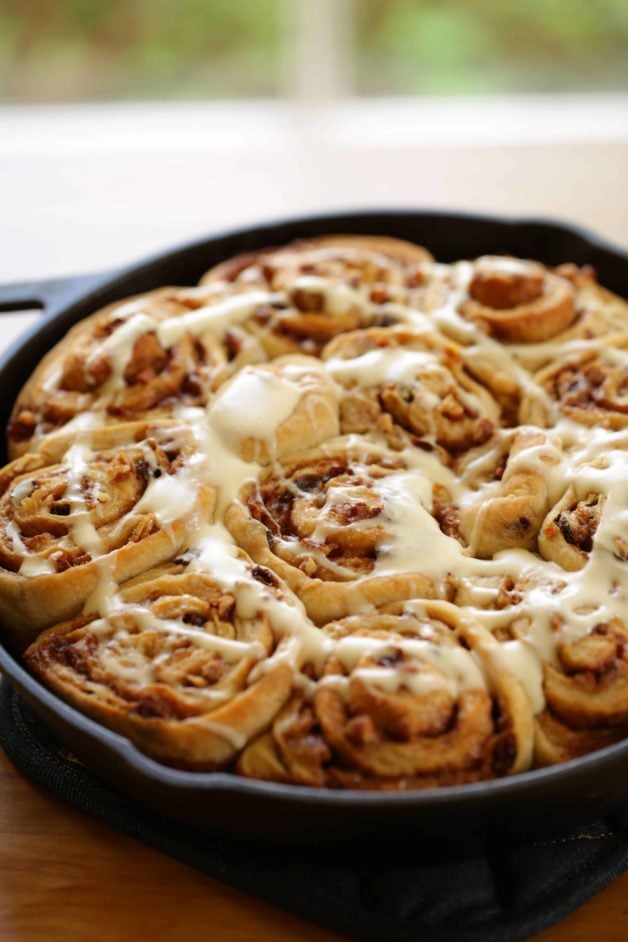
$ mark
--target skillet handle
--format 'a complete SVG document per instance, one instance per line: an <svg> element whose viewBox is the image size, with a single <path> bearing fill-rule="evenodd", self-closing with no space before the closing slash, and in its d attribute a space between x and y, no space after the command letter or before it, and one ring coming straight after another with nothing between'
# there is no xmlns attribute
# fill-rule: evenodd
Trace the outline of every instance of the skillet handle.
<svg viewBox="0 0 628 942"><path fill-rule="evenodd" d="M49 311L57 309L70 304L98 284L111 276L112 272L101 272L55 279L7 284L0 284L0 314L3 312L25 310L39 308Z"/></svg>

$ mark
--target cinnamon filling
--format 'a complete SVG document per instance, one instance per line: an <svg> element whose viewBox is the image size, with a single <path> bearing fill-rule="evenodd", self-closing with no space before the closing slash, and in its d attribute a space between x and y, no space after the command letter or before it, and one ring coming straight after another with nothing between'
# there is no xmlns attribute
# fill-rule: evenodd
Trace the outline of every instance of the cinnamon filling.
<svg viewBox="0 0 628 942"><path fill-rule="evenodd" d="M374 480L368 472L351 466L347 461L334 457L320 459L311 464L273 474L250 493L247 503L251 515L266 527L270 544L278 555L290 562L303 555L298 565L308 576L336 580L371 572L384 531L381 521L384 503L373 488ZM375 469L378 476L389 472Z"/></svg>
<svg viewBox="0 0 628 942"><path fill-rule="evenodd" d="M147 452L132 450L95 455L75 482L67 466L61 465L39 469L26 494L16 497L11 485L0 500L0 526L4 532L0 547L0 565L9 571L18 572L24 558L15 545L15 538L7 528L10 522L16 529L27 553L50 561L57 573L90 562L94 556L84 547L76 544L78 521L88 517L90 530L101 542L104 553L125 544L139 542L160 529L157 520L151 513L134 518L131 512L146 490L150 480L164 474L175 474L184 459L181 451L173 442L160 444L154 438L145 442ZM146 455L152 455L150 465Z"/></svg>
<svg viewBox="0 0 628 942"><path fill-rule="evenodd" d="M551 390L554 396L564 407L589 410L594 409L604 409L628 415L628 374L621 372L615 377L598 358L581 365L568 365L553 376L551 383Z"/></svg>
<svg viewBox="0 0 628 942"><path fill-rule="evenodd" d="M554 522L562 534L567 543L576 547L583 552L590 553L593 547L593 540L598 526L600 509L599 504L599 494L588 497L585 501L580 501L563 510L554 518Z"/></svg>
<svg viewBox="0 0 628 942"><path fill-rule="evenodd" d="M386 384L379 390L378 398L382 409L391 415L394 421L411 433L420 436L434 435L437 444L453 454L459 453L486 442L494 432L495 426L492 420L480 414L478 410L453 382L452 377L446 374L444 370L432 370L414 382L400 385ZM435 404L427 410L425 402L426 397L434 399Z"/></svg>

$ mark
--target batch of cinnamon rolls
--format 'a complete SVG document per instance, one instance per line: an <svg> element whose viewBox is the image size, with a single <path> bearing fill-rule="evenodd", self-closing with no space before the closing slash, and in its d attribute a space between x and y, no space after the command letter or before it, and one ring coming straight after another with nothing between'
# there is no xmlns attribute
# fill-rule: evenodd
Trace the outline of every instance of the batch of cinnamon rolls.
<svg viewBox="0 0 628 942"><path fill-rule="evenodd" d="M74 707L128 738L156 761L192 771L225 770L255 779L317 787L408 790L488 780L567 760L628 737L628 304L597 284L593 270L497 256L440 264L422 247L386 237L329 236L228 259L208 272L197 287L167 287L111 305L82 321L45 357L18 397L8 429L10 463L0 471L0 616L6 636L36 677Z"/></svg>

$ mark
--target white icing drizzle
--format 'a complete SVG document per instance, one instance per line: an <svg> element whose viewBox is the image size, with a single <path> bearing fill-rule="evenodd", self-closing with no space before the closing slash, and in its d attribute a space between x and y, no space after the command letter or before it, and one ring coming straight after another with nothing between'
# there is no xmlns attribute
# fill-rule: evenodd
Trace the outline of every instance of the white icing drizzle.
<svg viewBox="0 0 628 942"><path fill-rule="evenodd" d="M530 702L532 711L535 715L541 713L544 707L543 681L542 666L539 654L532 644L524 640L512 640L496 645L491 650L501 669L507 673L512 674L520 683Z"/></svg>
<svg viewBox="0 0 628 942"><path fill-rule="evenodd" d="M432 481L420 471L409 471L385 477L376 482L375 488L384 500L383 516L388 536L381 545L374 571L379 574L413 571L418 571L429 577L439 579L459 569L464 558L464 550L457 540L442 533L436 520L431 514L432 502Z"/></svg>
<svg viewBox="0 0 628 942"><path fill-rule="evenodd" d="M208 306L197 309L185 314L169 318L156 326L157 337L162 345L167 348L173 345L185 334L196 336L206 333L221 337L229 326L246 321L259 306L283 300L283 296L276 293L254 290L217 301Z"/></svg>
<svg viewBox="0 0 628 942"><path fill-rule="evenodd" d="M259 306L283 300L284 296L276 293L255 290L216 299L211 299L211 292L205 292L208 304L185 313L178 314L162 319L142 310L140 301L116 309L115 318L131 315L101 342L87 361L87 370L105 355L111 371L109 377L100 389L95 405L96 410L103 409L122 386L124 371L131 358L137 340L145 334L154 334L164 349L169 349L185 335L196 337L207 335L222 339L228 327L245 322ZM50 387L54 378L58 384L60 373L46 379Z"/></svg>
<svg viewBox="0 0 628 942"><path fill-rule="evenodd" d="M53 454L63 447L64 443L68 442L66 447L70 447L71 440L83 441L90 433L103 427L106 423L106 414L104 410L95 406L88 411L78 413L60 428L45 437L47 447ZM34 441L41 443L41 436L37 436Z"/></svg>
<svg viewBox="0 0 628 942"><path fill-rule="evenodd" d="M352 672L352 677L364 682L369 686L391 693L397 693L405 689L415 695L422 695L444 689L454 698L458 692L456 685L449 677L429 671L404 671L394 668L358 668Z"/></svg>
<svg viewBox="0 0 628 942"><path fill-rule="evenodd" d="M293 594L285 590L275 591L256 580L252 574L251 566L244 561L231 535L222 524L215 524L204 529L196 545L197 555L188 566L191 571L207 572L227 591L235 595L237 614L244 619L253 618L260 611L265 612L277 634L288 642L296 640L296 644L285 644L275 655L262 665L264 669L280 660L289 660L295 667L310 661L320 667L330 646L329 640L308 619L302 604Z"/></svg>
<svg viewBox="0 0 628 942"><path fill-rule="evenodd" d="M156 479L151 479L143 495L136 504L133 513L138 514L152 513L158 518L161 524L166 525L175 521L188 514L192 509L197 498L192 474L164 475Z"/></svg>
<svg viewBox="0 0 628 942"><path fill-rule="evenodd" d="M20 566L18 571L20 576L29 577L35 577L53 573L56 571L49 559L38 557L26 556Z"/></svg>
<svg viewBox="0 0 628 942"><path fill-rule="evenodd" d="M177 637L184 638L203 650L219 653L228 663L236 663L244 657L252 656L258 658L265 654L263 646L257 642L243 642L208 633L174 619L160 619L152 613L149 607L135 603L116 603L115 612L132 617L141 630L162 632ZM106 638L112 631L112 623L104 616L93 620L89 625L89 631Z"/></svg>
<svg viewBox="0 0 628 942"><path fill-rule="evenodd" d="M197 409L179 410L178 414L181 419L185 414L190 421L195 420L194 431L207 459L207 482L217 487L217 510L220 515L236 496L244 484L255 477L261 469L259 465L247 462L223 442L220 433L214 433L213 426L212 402L207 410Z"/></svg>
<svg viewBox="0 0 628 942"><path fill-rule="evenodd" d="M208 732L226 740L235 750L240 750L246 745L247 739L246 735L233 727L226 724L213 721L204 716L201 721L203 726Z"/></svg>
<svg viewBox="0 0 628 942"><path fill-rule="evenodd" d="M26 479L15 484L11 489L10 495L12 503L15 505L19 504L20 502L30 496L33 490L33 481L29 478ZM16 530L15 536L19 539Z"/></svg>
<svg viewBox="0 0 628 942"><path fill-rule="evenodd" d="M325 364L331 375L342 384L363 387L380 385L386 382L402 383L413 379L427 370L439 369L438 356L432 353L407 349L402 347L389 347L369 351L359 356L350 359L340 358L330 358Z"/></svg>
<svg viewBox="0 0 628 942"><path fill-rule="evenodd" d="M67 466L67 484L64 496L70 503L71 511L68 518L74 543L88 553L98 555L102 550L102 542L94 525L91 520L89 509L82 485L82 481L88 470L89 461L93 457L93 453L87 444L77 442L69 448L64 457L64 462Z"/></svg>
<svg viewBox="0 0 628 942"><path fill-rule="evenodd" d="M95 358L104 355L108 358L114 376L121 376L130 358L134 346L139 337L146 333L150 332L156 328L156 322L154 318L143 312L138 312L118 326L115 331L103 340L95 352Z"/></svg>
<svg viewBox="0 0 628 942"><path fill-rule="evenodd" d="M121 602L118 592L118 586L114 578L115 566L113 557L105 557L99 561L99 578L97 584L84 603L83 614L87 615L96 614L103 616L107 615L121 608Z"/></svg>
<svg viewBox="0 0 628 942"><path fill-rule="evenodd" d="M334 647L334 656L348 671L377 687L390 691L395 691L403 687L415 693L422 693L426 679L430 690L438 686L446 689L455 697L462 691L484 689L486 685L482 672L473 655L464 648L453 645L439 645L427 640L406 638L389 640L356 634L338 640ZM383 656L395 649L400 650L413 659L409 669L393 670L389 668L371 667L355 667L365 654L374 657ZM422 678L420 667L422 662L430 668Z"/></svg>
<svg viewBox="0 0 628 942"><path fill-rule="evenodd" d="M322 277L311 275L301 275L294 279L291 289L322 296L324 309L331 315L339 315L345 313L353 308L364 310L366 306L365 301L360 293L342 282L334 282Z"/></svg>
<svg viewBox="0 0 628 942"><path fill-rule="evenodd" d="M85 431L66 451L60 463L61 474L65 476L65 487L58 499L69 505L69 513L60 518L67 526L72 543L97 561L101 572L100 581L90 599L87 611L101 610L103 606L96 602L95 598L115 595L118 586L113 582L110 556L92 519L92 507L108 499L103 485L91 477L90 465L99 454L91 448L89 432ZM108 526L108 537L113 546L131 518L143 515L153 515L162 529L168 531L176 521L188 516L188 531L191 536L201 521L192 512L198 500L199 488L207 476L205 455L201 450L196 454L189 454L175 473L157 475L155 454L148 441L128 444L134 449L140 449L151 475L143 495L116 523ZM16 521L10 520L4 524L4 532L15 552L24 555L19 570L20 577L33 578L44 574L57 572L53 559L31 552L21 537ZM35 488L37 471L17 483L8 491L8 498L16 510L24 499L28 499ZM176 444L181 433L189 434L188 430L172 428L163 433L157 432L158 445ZM46 550L47 554L54 552L54 548Z"/></svg>
<svg viewBox="0 0 628 942"><path fill-rule="evenodd" d="M536 714L543 709L542 660L556 663L557 642L578 640L596 624L616 617L626 623L628 602L628 432L581 425L563 417L552 406L556 427L511 459L502 481L482 480L494 457L488 444L459 476L433 454L411 446L396 454L406 467L377 479L371 485L384 506L380 515L351 523L351 527L384 529L373 573L383 575L414 571L437 580L450 574L473 587L478 579L507 578L529 582L520 600L501 610L489 608L493 589L478 587L468 613L491 632L517 621L520 637L491 646L491 657L520 683ZM175 621L155 618L147 606L122 604L110 567L102 566L100 582L83 610L96 616L89 629L105 637L119 612L132 616L141 626L179 636L234 663L247 656L258 662L250 674L250 683L282 661L293 667L296 683L308 690L312 685L299 669L310 663L319 671L332 653L352 675L372 686L392 693L404 689L419 695L442 687L453 694L486 686L477 658L462 647L423 640L394 639L394 645L428 668L414 671L356 666L361 656L386 651L392 643L356 634L336 641L311 624L300 601L286 589L260 584L220 520L245 483L260 475L260 465L240 458L239 447L248 437L264 442L272 456L277 429L295 413L313 370L331 385L366 387L403 382L440 367L439 354L391 346L347 359L336 357L323 362L300 356L289 362L246 366L220 388L206 408L174 408L174 417L194 434L200 452L180 474L151 480L133 513L153 513L164 527L190 512L201 480L218 488L217 523L201 525L189 541L195 554L187 570L207 573L236 599L237 618L268 617L277 645L269 658L259 643L228 640ZM464 346L464 363L472 370L489 369L504 376L523 392L543 398L529 371L560 356L591 349L591 340L506 346L494 340L459 313L475 268L470 262L429 266L429 279L401 303L372 304L365 292L333 279L299 274L284 291L271 292L252 287L225 298L206 289L206 306L161 320L138 308L137 302L115 313L129 318L101 342L94 356L107 356L112 372L91 415L78 415L59 432L81 434L65 455L72 540L86 552L98 556L103 546L90 517L81 482L93 453L82 435L98 425L104 413L98 411L120 383L138 337L152 331L165 349L187 334L222 339L228 327L244 324L261 305L288 304L295 291L321 295L325 312L339 315L355 308L368 315L387 311L419 331L438 329ZM458 508L496 496L511 476L525 469L543 475L552 507L571 485L581 500L596 492L607 498L588 560L582 569L571 573L527 550L507 550L486 561L472 558L458 540L444 534L433 515L433 484L443 485ZM336 528L333 503L352 500L351 486L330 488L311 539L320 545ZM31 577L54 570L49 561L29 554L14 523L3 524L14 551L25 555L19 575ZM311 546L283 539L282 547L296 556L310 555L333 571L335 564ZM239 748L245 743L238 731L206 720L207 728ZM599 340L599 349L621 369L627 369L628 355ZM14 485L11 497L15 504L29 496L29 479ZM506 273L520 272L520 262L508 259L490 263ZM329 674L319 682L345 690L349 678ZM493 436L496 447L511 440L516 432L504 429ZM111 654L108 667L133 674L133 664L120 665ZM348 447L365 447L365 437L349 438ZM433 408L440 400L426 391L425 408ZM338 248L320 251L320 257L338 257ZM53 371L45 382L52 390L59 376ZM336 565L340 579L352 575ZM539 429L519 428L521 434ZM149 672L138 679L148 683Z"/></svg>
<svg viewBox="0 0 628 942"><path fill-rule="evenodd" d="M249 366L240 371L217 395L211 406L211 420L213 429L226 445L237 451L242 442L249 438L257 438L266 442L271 440L278 426L292 414L303 393L298 383L264 369Z"/></svg>

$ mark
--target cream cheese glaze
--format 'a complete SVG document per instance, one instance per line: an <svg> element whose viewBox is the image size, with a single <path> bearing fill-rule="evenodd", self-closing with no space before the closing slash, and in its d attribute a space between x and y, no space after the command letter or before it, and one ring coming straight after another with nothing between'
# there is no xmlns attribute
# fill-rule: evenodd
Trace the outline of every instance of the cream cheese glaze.
<svg viewBox="0 0 628 942"><path fill-rule="evenodd" d="M502 647L502 665L520 679L537 713L542 705L539 676L533 675L531 645L542 657L553 660L556 643L562 637L574 639L590 630L592 611L599 620L625 615L628 607L626 564L617 558L617 538L628 538L628 453L625 433L595 429L583 439L582 427L563 419L543 442L518 454L515 466L539 469L546 477L553 501L571 482L584 493L597 488L609 498L590 560L582 573L559 572L565 587L559 592L543 584L529 590L523 600L506 614L474 609L474 616L490 629L521 614L531 616L526 642L510 642ZM416 569L431 577L454 576L472 581L476 576L509 576L514 579L541 573L558 578L557 567L524 550L499 553L492 561L471 558L457 539L442 533L432 514L432 486L435 481L445 485L462 506L477 499L477 494L457 481L455 474L428 452L409 449L402 453L411 470L380 479L375 486L383 500L386 537L375 565L375 572L386 574ZM260 469L256 464L242 461L236 454L239 440L251 432L270 440L277 426L288 417L300 394L289 382L270 377L261 381L250 369L243 373L242 385L229 397L223 412L220 395L207 410L182 410L179 416L194 428L209 458L208 480L219 487L221 507L235 498L243 483L254 478ZM192 566L213 573L231 571L231 585L237 584L238 598L271 611L273 622L286 625L286 609L263 593L242 564L229 555L234 543L226 530L220 526L194 544L201 551ZM189 495L185 483L167 478L152 482L142 500L165 524L184 508ZM295 608L289 607L286 629L297 639L289 654L294 662L320 662L329 652L329 643L299 615L304 641L296 627ZM246 408L246 393L254 392L263 406L259 412L254 398L250 404L251 411L238 425L237 408ZM328 526L323 509L312 539L324 544ZM393 363L398 353L402 370L407 351L388 349L385 358ZM483 499L499 485L496 481L479 488ZM373 521L355 521L354 527L368 527ZM333 493L333 500L343 500L342 490ZM562 620L560 630L556 631L556 615ZM605 455L602 467L595 467Z"/></svg>
<svg viewBox="0 0 628 942"><path fill-rule="evenodd" d="M224 390L218 393L212 407L212 422L214 430L228 445L238 447L242 441L250 437L259 437L265 441L269 441L277 427L290 416L301 395L301 391L297 385L283 378L248 367L245 367Z"/></svg>
<svg viewBox="0 0 628 942"><path fill-rule="evenodd" d="M317 505L317 518L304 543L295 531L273 536L296 568L308 557L326 568L333 578L354 580L359 595L361 579L333 559L328 547L340 527L358 534L379 529L370 575L386 577L415 571L430 579L495 640L489 657L521 687L535 717L546 709L542 664L559 665L561 647L588 636L597 624L628 620L628 431L581 424L552 407L552 428L518 425L505 406L495 405L490 418L496 424L489 441L447 464L436 449L408 443L391 451L376 427L366 434L346 436L344 447L398 461L398 468L370 482L378 510L343 523L341 515L361 498L351 480L329 488ZM440 688L452 694L494 686L478 654L460 646L440 646L428 637L387 640L357 633L337 639L314 625L298 596L278 579L266 586L223 522L226 509L240 498L244 486L261 480L266 460L244 460L241 446L250 439L259 442L280 476L283 468L277 437L314 388L305 406L312 427L317 403L331 414L335 430L318 443L320 455L333 453L338 404L347 389L400 384L439 369L439 353L398 346L374 348L352 358L295 356L244 366L214 392L206 408L174 405L174 421L192 433L198 450L177 473L152 478L131 514L151 514L163 528L190 512L200 482L216 488L216 517L190 524L185 572L206 573L234 598L238 616L249 619L263 615L271 625L277 643L268 657L258 641L238 641L198 630L177 619L159 619L140 604L121 602L111 569L103 565L101 581L85 603L84 613L97 616L88 629L96 634L110 631L109 619L127 614L151 630L177 635L231 663L250 656L258 662L249 677L252 683L281 663L293 671L293 686L307 698L319 687L331 687L346 698L351 677L389 695L404 690L419 696ZM160 320L138 309L98 345L93 357L106 357L112 370L91 417L78 415L64 428L78 436L64 456L73 541L87 553L98 554L103 543L90 518L83 481L92 450L88 439L108 398L120 384L138 338L151 331L166 350L184 335L222 337L231 326L242 326L262 305L288 306L298 292L318 299L330 317L356 308L372 319L394 309L397 322L459 344L466 370L500 399L500 387L515 403L525 396L547 400L533 373L559 356L592 348L583 338L512 344L501 343L461 313L475 269L471 262L446 265L422 263L423 283L403 290L403 301L376 303L365 290L316 274L298 274L278 291L260 290L255 281L230 294L226 283L206 292L206 306ZM572 487L577 501L602 494L601 516L593 532L587 534L584 566L570 572L538 552L535 538L477 559L458 524L462 514L477 505L476 528L492 527L490 509L508 493L509 482L532 476L546 487L548 510ZM28 579L50 570L49 561L31 555L14 521L5 524L5 536L24 557L18 572ZM359 666L360 658L385 654L392 646L423 667ZM492 261L501 276L521 277L526 268L516 259ZM597 341L617 368L628 373L626 352ZM21 480L10 491L15 506L29 497L29 481ZM444 522L435 497L435 487L447 496L450 517ZM421 407L430 410L440 405L439 397L425 388ZM352 604L352 612L370 614L376 610L366 597ZM333 656L344 672L321 675L324 666ZM133 678L133 663L118 667L110 656L108 667ZM238 731L223 728L236 749L245 745ZM143 662L133 682L146 682L150 671ZM523 442L506 461L515 440ZM289 493L299 486L284 478Z"/></svg>

